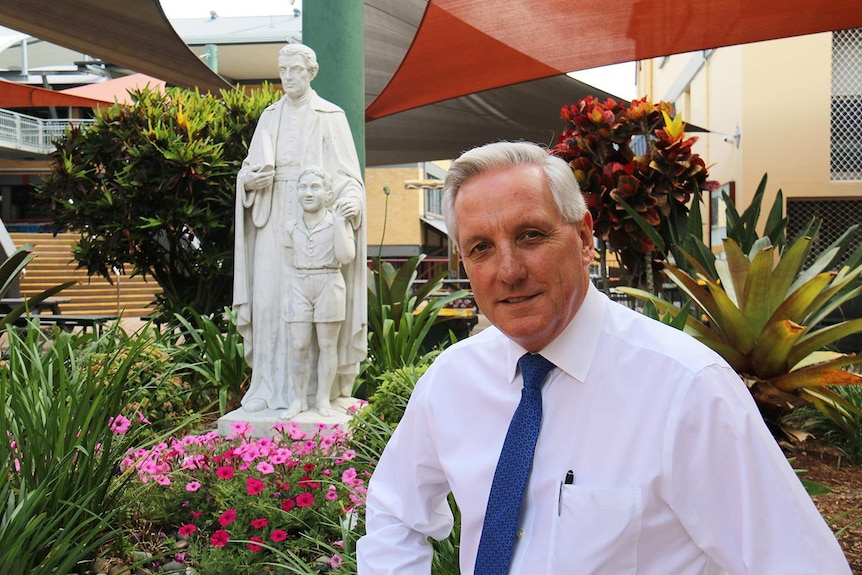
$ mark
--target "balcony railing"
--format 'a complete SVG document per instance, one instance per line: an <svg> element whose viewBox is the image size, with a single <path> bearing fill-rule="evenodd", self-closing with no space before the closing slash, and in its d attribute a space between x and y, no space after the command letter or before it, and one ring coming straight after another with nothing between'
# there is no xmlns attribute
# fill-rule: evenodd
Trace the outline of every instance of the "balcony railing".
<svg viewBox="0 0 862 575"><path fill-rule="evenodd" d="M47 155L54 151L54 141L59 138L70 124L76 125L93 123L93 119L44 119L6 110L0 110L0 146L38 154Z"/></svg>

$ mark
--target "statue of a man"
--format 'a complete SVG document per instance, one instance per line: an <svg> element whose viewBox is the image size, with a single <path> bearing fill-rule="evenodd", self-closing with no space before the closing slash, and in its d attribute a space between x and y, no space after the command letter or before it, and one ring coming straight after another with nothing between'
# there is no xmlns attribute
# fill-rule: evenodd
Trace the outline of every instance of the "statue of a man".
<svg viewBox="0 0 862 575"><path fill-rule="evenodd" d="M367 349L367 318L365 193L356 151L346 116L341 108L319 97L309 85L318 72L316 54L308 46L290 43L280 50L278 60L280 77L285 95L262 113L237 179L234 307L238 317L238 328L244 339L246 358L252 368L250 388L242 400L243 411L277 410L289 416L298 402L304 404L300 391L290 384L289 371L290 329L286 319L286 302L296 276L292 250L284 248L287 223L295 220L300 211L297 188L298 179L305 166L321 166L332 177L334 204L354 229L355 258L341 268L346 287L346 315L338 336L338 376L333 395L349 396L356 376Z"/></svg>

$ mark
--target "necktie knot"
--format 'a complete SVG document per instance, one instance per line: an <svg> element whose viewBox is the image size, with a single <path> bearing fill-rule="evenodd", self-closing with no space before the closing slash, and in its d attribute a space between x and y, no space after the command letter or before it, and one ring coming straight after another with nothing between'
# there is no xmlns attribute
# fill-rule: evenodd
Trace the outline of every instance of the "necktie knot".
<svg viewBox="0 0 862 575"><path fill-rule="evenodd" d="M545 378L549 372L554 366L554 364L539 354L531 353L526 353L518 361L525 387L537 388L541 388Z"/></svg>

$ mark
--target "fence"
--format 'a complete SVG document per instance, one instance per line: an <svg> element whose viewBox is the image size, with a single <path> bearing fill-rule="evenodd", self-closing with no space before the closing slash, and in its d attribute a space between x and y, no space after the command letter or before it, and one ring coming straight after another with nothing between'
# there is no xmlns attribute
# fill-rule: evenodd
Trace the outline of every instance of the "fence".
<svg viewBox="0 0 862 575"><path fill-rule="evenodd" d="M93 123L92 119L44 119L6 110L0 110L0 146L46 155L51 153L54 149L53 142L62 135L68 126Z"/></svg>

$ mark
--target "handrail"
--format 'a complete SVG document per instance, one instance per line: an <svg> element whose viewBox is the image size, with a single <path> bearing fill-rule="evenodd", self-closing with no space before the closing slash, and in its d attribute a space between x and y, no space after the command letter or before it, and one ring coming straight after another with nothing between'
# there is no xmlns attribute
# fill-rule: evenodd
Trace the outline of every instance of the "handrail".
<svg viewBox="0 0 862 575"><path fill-rule="evenodd" d="M63 135L69 125L91 124L95 121L91 119L44 119L8 110L0 109L0 146L40 154L48 155L54 151L54 141Z"/></svg>

